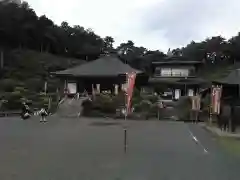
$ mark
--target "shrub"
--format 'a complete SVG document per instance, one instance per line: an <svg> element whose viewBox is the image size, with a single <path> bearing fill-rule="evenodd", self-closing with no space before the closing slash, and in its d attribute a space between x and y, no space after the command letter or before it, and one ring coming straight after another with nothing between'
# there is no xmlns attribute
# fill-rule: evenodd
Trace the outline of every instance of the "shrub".
<svg viewBox="0 0 240 180"><path fill-rule="evenodd" d="M112 102L113 102L115 107L117 108L121 106L124 106L125 105L126 97L124 92L121 92L117 95L112 97Z"/></svg>
<svg viewBox="0 0 240 180"><path fill-rule="evenodd" d="M140 96L138 97L133 97L132 100L131 104L132 102L132 106L139 105L143 100L144 99Z"/></svg>
<svg viewBox="0 0 240 180"><path fill-rule="evenodd" d="M0 83L1 89L2 91L7 92L13 92L14 90L14 89L18 83L16 83L18 82L12 79L3 79Z"/></svg>
<svg viewBox="0 0 240 180"><path fill-rule="evenodd" d="M82 104L83 110L82 114L83 112L83 115L90 115L91 112L93 108L93 102L90 100L89 99L85 100Z"/></svg>
<svg viewBox="0 0 240 180"><path fill-rule="evenodd" d="M188 97L183 96L183 98L182 96L176 104L176 108L175 106L176 112L176 113L178 117L179 120L189 120L190 116L191 108L192 104L191 99L192 98Z"/></svg>
<svg viewBox="0 0 240 180"><path fill-rule="evenodd" d="M158 102L158 96L154 95L149 95L144 98L145 99L146 99L150 101L152 104L153 102L153 104Z"/></svg>
<svg viewBox="0 0 240 180"><path fill-rule="evenodd" d="M58 106L58 102L54 101L52 101L51 106L49 110L49 112L53 113L56 112Z"/></svg>
<svg viewBox="0 0 240 180"><path fill-rule="evenodd" d="M100 95L96 95L93 101L93 109L98 110L105 113L115 113L116 108L113 102L111 95L103 94L98 94Z"/></svg>
<svg viewBox="0 0 240 180"><path fill-rule="evenodd" d="M21 92L17 91L15 92L13 92L5 94L5 99L6 97L7 101L4 105L4 108L11 110L13 110L20 109L22 105L22 100L23 96L22 96Z"/></svg>
<svg viewBox="0 0 240 180"><path fill-rule="evenodd" d="M152 103L151 102L147 100L145 100L141 101L139 104L135 104L134 107L134 111L137 112L146 112L150 110Z"/></svg>
<svg viewBox="0 0 240 180"><path fill-rule="evenodd" d="M38 78L29 78L31 79L27 79L26 82L26 87L27 87L31 90L35 92L40 92L44 87L43 88L44 84L44 81L42 79Z"/></svg>
<svg viewBox="0 0 240 180"><path fill-rule="evenodd" d="M133 97L140 97L140 93L141 94L139 89L135 88L134 87L133 93Z"/></svg>
<svg viewBox="0 0 240 180"><path fill-rule="evenodd" d="M139 90L135 88L133 93L131 105L132 103L133 107L135 105L141 103L141 102L143 99L143 97L141 95Z"/></svg>
<svg viewBox="0 0 240 180"><path fill-rule="evenodd" d="M158 104L156 103L154 104L152 104L150 108L149 113L151 116L157 117L158 112L159 108Z"/></svg>
<svg viewBox="0 0 240 180"><path fill-rule="evenodd" d="M61 86L61 82L57 79L53 79L55 78L51 79L48 79L48 87L47 88L48 92L52 92L56 93L57 88Z"/></svg>
<svg viewBox="0 0 240 180"><path fill-rule="evenodd" d="M209 94L204 97L206 98L201 99L201 102L202 108L205 112L206 109L208 112L210 104L210 98L211 100L210 94Z"/></svg>

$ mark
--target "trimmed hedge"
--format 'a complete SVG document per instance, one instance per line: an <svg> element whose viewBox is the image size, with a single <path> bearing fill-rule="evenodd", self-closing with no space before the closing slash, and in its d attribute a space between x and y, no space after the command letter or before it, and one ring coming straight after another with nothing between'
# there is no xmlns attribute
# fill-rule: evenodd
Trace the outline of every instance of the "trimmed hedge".
<svg viewBox="0 0 240 180"><path fill-rule="evenodd" d="M85 116L95 116L93 117L100 116L98 117L109 116L114 117L124 118L124 114L121 113L121 108L122 110L125 106L125 97L124 93L121 93L116 96L107 94L100 94L96 95L94 99L91 101L92 100L87 100L83 102L83 110L82 114ZM137 94L137 92L133 98L132 105L134 111L128 115L129 118L140 119L157 118L158 113L157 98L156 96L149 96L146 99L140 96L138 98Z"/></svg>
<svg viewBox="0 0 240 180"><path fill-rule="evenodd" d="M175 108L176 110L176 114L179 120L184 120L182 121L190 120L191 107L192 105L191 98L186 96L184 96L180 98L177 102Z"/></svg>

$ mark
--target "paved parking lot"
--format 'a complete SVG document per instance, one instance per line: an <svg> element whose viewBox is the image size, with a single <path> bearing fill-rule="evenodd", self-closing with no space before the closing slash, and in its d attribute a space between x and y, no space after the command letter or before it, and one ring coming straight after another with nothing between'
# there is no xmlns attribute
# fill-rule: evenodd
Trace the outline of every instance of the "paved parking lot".
<svg viewBox="0 0 240 180"><path fill-rule="evenodd" d="M229 155L222 151L215 141L213 137L197 125L174 122L146 121L127 121L127 123L117 120L64 118L51 116L48 123L40 123L36 118L29 120L23 121L18 118L0 118L0 179L5 180L115 180L223 180L238 180L240 177L240 173L239 169L240 161L234 157ZM126 155L124 152L124 139L123 126L127 124L128 134L128 149Z"/></svg>

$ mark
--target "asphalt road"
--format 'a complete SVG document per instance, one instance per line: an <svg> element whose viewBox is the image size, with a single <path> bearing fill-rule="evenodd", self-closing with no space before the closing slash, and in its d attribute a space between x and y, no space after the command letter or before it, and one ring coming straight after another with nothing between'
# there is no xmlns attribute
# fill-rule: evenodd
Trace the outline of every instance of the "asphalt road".
<svg viewBox="0 0 240 180"><path fill-rule="evenodd" d="M23 121L18 118L0 118L0 179L3 180L236 180L240 180L240 172L239 170L240 160L224 152L218 145L213 137L197 125L172 122L148 121L127 121L127 126L128 144L127 153L124 153L124 145L123 131L124 121L96 119L77 119L71 118L67 119L51 117L48 123L39 123L38 119L35 119Z"/></svg>

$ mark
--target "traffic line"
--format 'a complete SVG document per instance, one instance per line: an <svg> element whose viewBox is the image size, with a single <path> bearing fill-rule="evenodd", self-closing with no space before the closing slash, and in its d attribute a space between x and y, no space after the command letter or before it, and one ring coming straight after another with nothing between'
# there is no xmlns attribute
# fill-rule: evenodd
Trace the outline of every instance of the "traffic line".
<svg viewBox="0 0 240 180"><path fill-rule="evenodd" d="M210 153L208 151L197 138L195 135L194 137L194 135L188 127L188 131L191 137L195 142L197 144L205 151L203 152L207 154L208 153Z"/></svg>

